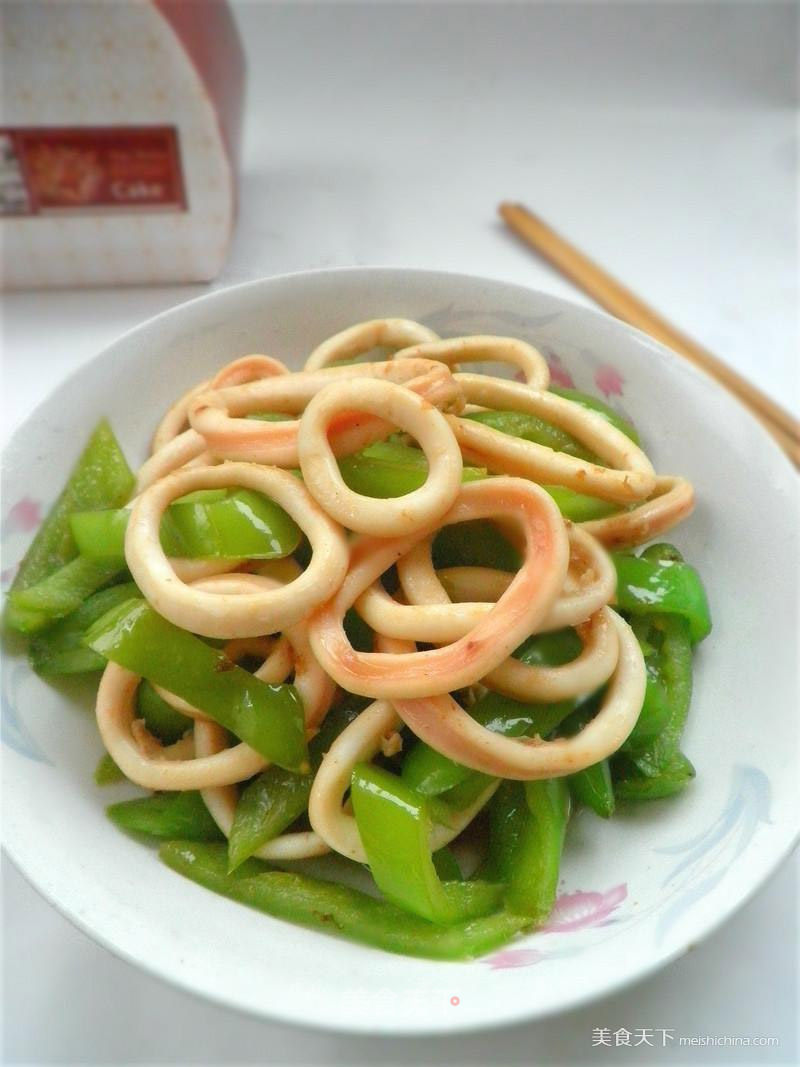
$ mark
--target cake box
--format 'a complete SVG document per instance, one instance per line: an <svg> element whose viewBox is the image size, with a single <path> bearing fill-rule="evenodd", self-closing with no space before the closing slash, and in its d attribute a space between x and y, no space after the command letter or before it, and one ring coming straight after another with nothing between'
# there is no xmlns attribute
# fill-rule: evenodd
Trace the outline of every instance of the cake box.
<svg viewBox="0 0 800 1067"><path fill-rule="evenodd" d="M225 261L234 226L245 71L243 49L226 0L133 0L99 3L86 0L13 0L4 4L4 96L0 135L0 197L3 287L11 289L45 287L205 281L215 278Z"/></svg>

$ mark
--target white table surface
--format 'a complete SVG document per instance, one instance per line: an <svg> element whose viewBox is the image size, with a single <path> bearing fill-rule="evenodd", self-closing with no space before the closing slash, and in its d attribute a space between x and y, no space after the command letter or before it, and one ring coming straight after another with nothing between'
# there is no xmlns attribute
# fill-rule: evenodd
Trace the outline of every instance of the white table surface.
<svg viewBox="0 0 800 1067"><path fill-rule="evenodd" d="M411 6L270 5L251 2L236 5L251 65L240 222L229 262L215 286L308 267L374 263L453 269L505 278L581 300L573 288L520 247L497 223L493 208L504 197L524 200L713 350L798 411L796 291L796 112L792 86L797 8L794 4ZM369 1039L302 1031L242 1017L174 990L122 963L68 925L6 862L4 877L4 1063L530 1064L535 1063L798 1063L798 857L794 856L760 895L703 945L639 987L568 1015L499 1033L437 1040ZM4 434L13 429L64 376L138 321L207 290L203 285L106 291L23 293L6 296L3 315ZM678 1035L777 1037L777 1048L592 1048L593 1027L669 1027Z"/></svg>

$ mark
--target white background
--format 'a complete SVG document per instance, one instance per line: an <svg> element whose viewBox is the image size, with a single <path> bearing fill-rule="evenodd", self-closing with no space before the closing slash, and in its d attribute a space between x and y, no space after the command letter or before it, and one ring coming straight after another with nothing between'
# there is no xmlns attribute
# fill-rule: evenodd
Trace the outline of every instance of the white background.
<svg viewBox="0 0 800 1067"><path fill-rule="evenodd" d="M522 199L666 314L794 410L798 410L796 287L796 5L771 3L487 5L276 5L243 1L235 5L248 56L250 74L240 220L230 259L216 285L310 267L372 263L453 269L505 278L580 300L580 295L503 231L494 213L500 199ZM358 1039L300 1031L237 1016L173 990L119 962L68 925L6 864L4 880L4 1061L8 1063L267 1063L272 1064L797 1063L798 861L794 856L766 889L723 929L664 972L630 991L566 1016L500 1033L438 1040ZM140 320L206 290L202 285L170 288L16 294L6 297L3 317L4 427L6 434L71 370ZM676 1035L775 1037L774 1048L591 1048L592 1027L672 1028Z"/></svg>

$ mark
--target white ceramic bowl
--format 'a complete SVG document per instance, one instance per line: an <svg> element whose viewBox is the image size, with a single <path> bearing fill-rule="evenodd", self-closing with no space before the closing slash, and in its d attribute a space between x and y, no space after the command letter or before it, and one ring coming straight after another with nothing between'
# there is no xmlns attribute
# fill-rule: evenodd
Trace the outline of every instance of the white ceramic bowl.
<svg viewBox="0 0 800 1067"><path fill-rule="evenodd" d="M446 964L393 956L271 919L207 892L160 865L154 853L120 832L104 817L104 806L123 792L94 786L91 772L102 750L91 712L91 686L43 684L13 648L6 661L3 681L4 837L9 855L41 893L87 933L127 960L195 992L240 1009L303 1025L382 1034L451 1032L541 1017L610 992L655 970L717 927L763 883L790 849L798 832L796 741L797 481L787 461L752 418L720 388L640 333L598 313L510 284L451 274L387 269L357 269L300 274L254 282L199 298L142 324L64 382L16 434L6 453L3 532L6 569L22 556L37 510L53 501L95 419L108 414L132 462L142 460L157 414L185 388L233 357L260 350L298 367L315 343L352 322L386 315L418 318L445 336L481 332L531 339L552 360L554 377L606 395L635 420L658 470L686 474L697 486L697 512L673 537L707 583L715 628L697 654L695 692L684 746L699 774L682 796L620 814L607 823L583 810L570 825L559 902L547 928L473 963Z"/></svg>

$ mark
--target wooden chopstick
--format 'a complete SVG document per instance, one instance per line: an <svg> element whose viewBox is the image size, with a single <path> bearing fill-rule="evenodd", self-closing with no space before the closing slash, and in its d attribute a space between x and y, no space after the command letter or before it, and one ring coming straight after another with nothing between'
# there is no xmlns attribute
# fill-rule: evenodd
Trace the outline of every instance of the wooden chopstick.
<svg viewBox="0 0 800 1067"><path fill-rule="evenodd" d="M800 422L788 412L709 351L674 326L632 292L521 204L505 202L499 206L499 214L510 228L525 242L609 312L676 351L707 373L734 394L766 427L796 466L800 469Z"/></svg>

